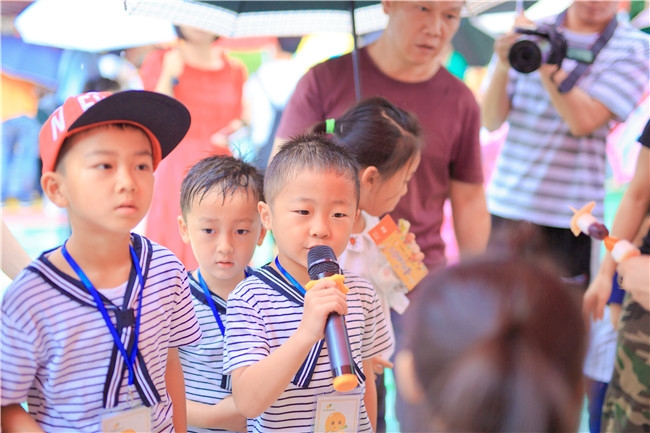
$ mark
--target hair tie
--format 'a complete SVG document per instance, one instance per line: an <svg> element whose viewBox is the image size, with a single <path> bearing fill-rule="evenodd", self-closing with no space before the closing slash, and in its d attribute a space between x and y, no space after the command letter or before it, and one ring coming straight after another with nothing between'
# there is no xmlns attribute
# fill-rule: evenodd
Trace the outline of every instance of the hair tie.
<svg viewBox="0 0 650 433"><path fill-rule="evenodd" d="M333 118L329 118L328 120L327 118L325 122L326 126L326 131L324 131L328 134L333 134L335 131L335 119Z"/></svg>

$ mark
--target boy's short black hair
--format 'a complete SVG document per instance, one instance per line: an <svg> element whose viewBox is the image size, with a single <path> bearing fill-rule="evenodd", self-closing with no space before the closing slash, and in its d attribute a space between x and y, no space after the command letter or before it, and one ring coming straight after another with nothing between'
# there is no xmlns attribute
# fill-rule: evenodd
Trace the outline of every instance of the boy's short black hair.
<svg viewBox="0 0 650 433"><path fill-rule="evenodd" d="M214 155L201 160L191 167L181 184L180 197L180 206L184 219L190 211L196 200L200 203L207 193L218 187L224 200L239 191L251 194L256 201L263 201L263 176L254 166L240 159L223 155Z"/></svg>
<svg viewBox="0 0 650 433"><path fill-rule="evenodd" d="M354 184L357 203L360 195L359 170L358 165L354 157L344 148L336 144L330 139L323 135L317 134L305 134L294 137L280 147L279 151L271 160L266 170L264 182L264 195L267 202L271 207L276 196L287 183L296 178L298 174L306 170L313 171L326 171L331 170L349 179Z"/></svg>

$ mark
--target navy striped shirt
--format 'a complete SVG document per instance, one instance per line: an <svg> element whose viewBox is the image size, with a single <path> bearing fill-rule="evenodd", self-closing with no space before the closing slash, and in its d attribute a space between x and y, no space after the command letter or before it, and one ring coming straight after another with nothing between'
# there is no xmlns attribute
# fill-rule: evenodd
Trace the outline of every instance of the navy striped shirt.
<svg viewBox="0 0 650 433"><path fill-rule="evenodd" d="M223 362L224 338L210 307L192 294L192 300L203 338L199 342L179 348L179 354L185 378L186 399L200 403L214 405L231 395L231 391L221 388L223 377ZM226 318L225 311L227 302L213 293L212 298L221 315L221 319L225 324ZM200 283L189 273L189 281L193 289L203 292ZM210 429L188 426L188 432L195 432L226 431L219 429Z"/></svg>
<svg viewBox="0 0 650 433"><path fill-rule="evenodd" d="M303 307L269 286L255 276L251 276L238 285L228 298L224 371L229 373L238 368L251 365L261 360L280 347L295 332L302 317ZM321 352L308 388L301 388L290 383L277 401L257 418L248 420L248 431L259 432L265 431L302 432L312 431L315 414L315 403L318 395L334 393L328 352L326 343ZM379 355L391 349L392 341L378 296L368 281L356 275L345 272L345 283L349 290L347 295L348 313L345 317L352 354L356 364L361 368L363 361ZM287 282L268 265L258 271L279 285L289 286ZM362 399L358 432L371 432L372 430ZM360 383L361 392L365 394L365 383Z"/></svg>
<svg viewBox="0 0 650 433"><path fill-rule="evenodd" d="M16 278L5 291L2 304L2 341L0 364L2 405L17 404L27 401L30 414L45 431L75 431L96 432L101 430L101 417L105 412L102 406L102 396L114 341L97 307L84 306L55 288L64 286L74 290L86 290L80 281L61 272L48 259L49 251L44 253ZM132 239L146 278L138 347L161 399L152 409L152 431L173 431L171 401L165 386L165 369L168 349L192 343L200 339L201 334L191 301L185 268L169 250L134 233ZM119 400L120 406L128 401L128 375L124 371ZM142 404L137 392L132 393L136 404ZM109 316L114 320L114 313L109 309Z"/></svg>

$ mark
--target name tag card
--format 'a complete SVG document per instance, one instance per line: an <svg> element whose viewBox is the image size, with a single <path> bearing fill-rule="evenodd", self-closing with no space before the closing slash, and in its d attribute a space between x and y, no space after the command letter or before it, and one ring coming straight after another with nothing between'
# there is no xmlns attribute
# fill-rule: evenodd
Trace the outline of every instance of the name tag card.
<svg viewBox="0 0 650 433"><path fill-rule="evenodd" d="M141 406L135 408L117 412L108 413L102 417L102 432L117 432L121 433L146 432L151 432L151 421L152 413L151 408L145 406Z"/></svg>

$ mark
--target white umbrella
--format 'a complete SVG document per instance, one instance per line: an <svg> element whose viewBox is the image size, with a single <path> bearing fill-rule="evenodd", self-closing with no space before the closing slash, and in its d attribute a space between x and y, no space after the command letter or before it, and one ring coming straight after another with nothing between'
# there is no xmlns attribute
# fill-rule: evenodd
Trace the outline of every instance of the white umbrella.
<svg viewBox="0 0 650 433"><path fill-rule="evenodd" d="M220 35L230 37L242 37L266 35L283 36L298 36L318 32L347 32L359 35L370 33L385 28L387 19L379 0L359 0L351 1L337 0L315 1L281 0L277 1L265 0L241 1L226 0L219 1L197 0L123 0L130 14L159 17L171 20L174 24L191 26ZM509 0L467 0L463 13L467 16L477 15ZM351 15L350 9L354 9L355 14ZM350 17L354 16L354 23Z"/></svg>
<svg viewBox="0 0 650 433"><path fill-rule="evenodd" d="M233 37L274 35L279 36L300 36L316 32L348 32L352 34L354 46L352 54L356 96L360 98L360 82L357 57L357 35L365 34L384 29L388 20L379 0L336 0L324 1L310 0L306 1L290 0L251 0L243 1L219 0L123 0L128 11L134 15L158 17L170 20L176 24L194 27L222 36ZM476 15L508 0L468 0L463 11L465 15Z"/></svg>
<svg viewBox="0 0 650 433"><path fill-rule="evenodd" d="M471 17L470 21L473 25L492 37L496 37L505 33L511 30L513 26L516 14L524 8L522 2L517 1L515 7L511 11L488 13ZM546 17L557 14L566 9L572 2L572 0L539 0L525 10L526 17L534 21Z"/></svg>
<svg viewBox="0 0 650 433"><path fill-rule="evenodd" d="M170 42L177 38L170 21L152 17L130 15L126 12L123 0L36 0L16 17L14 24L22 39L27 43L91 52L102 52L146 45Z"/></svg>

